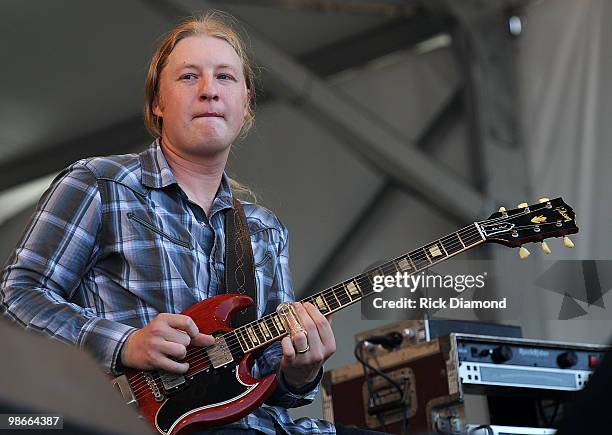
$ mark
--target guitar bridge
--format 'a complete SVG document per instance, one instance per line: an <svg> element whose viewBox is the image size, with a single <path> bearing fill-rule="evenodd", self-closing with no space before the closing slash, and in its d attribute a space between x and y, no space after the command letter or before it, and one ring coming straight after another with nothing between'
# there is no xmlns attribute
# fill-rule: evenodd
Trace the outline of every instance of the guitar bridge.
<svg viewBox="0 0 612 435"><path fill-rule="evenodd" d="M220 336L215 338L215 343L207 348L206 349L207 354L212 365L216 369L222 367L233 362L234 359L230 351L224 338Z"/></svg>

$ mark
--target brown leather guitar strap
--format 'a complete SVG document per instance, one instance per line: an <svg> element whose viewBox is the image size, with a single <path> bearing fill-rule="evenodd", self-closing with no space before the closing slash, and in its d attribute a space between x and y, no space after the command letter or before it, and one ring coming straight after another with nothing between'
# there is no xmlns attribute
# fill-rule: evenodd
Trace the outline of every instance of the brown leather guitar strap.
<svg viewBox="0 0 612 435"><path fill-rule="evenodd" d="M252 297L254 304L243 310L232 319L232 327L239 327L257 319L257 293L254 265L254 260L249 231L245 213L239 201L233 197L233 209L229 209L225 215L225 238L226 242L225 259L225 283L226 293L239 293Z"/></svg>

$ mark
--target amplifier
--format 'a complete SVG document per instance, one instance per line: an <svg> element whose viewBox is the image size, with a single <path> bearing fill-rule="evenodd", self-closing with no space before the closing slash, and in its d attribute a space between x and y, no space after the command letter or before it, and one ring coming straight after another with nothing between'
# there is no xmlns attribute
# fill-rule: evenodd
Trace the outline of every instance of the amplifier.
<svg viewBox="0 0 612 435"><path fill-rule="evenodd" d="M450 334L451 354L457 358L458 376L464 391L476 391L491 387L509 387L563 391L576 391L582 389L590 377L592 372L599 364L609 346L557 342L503 337L496 337L462 334Z"/></svg>

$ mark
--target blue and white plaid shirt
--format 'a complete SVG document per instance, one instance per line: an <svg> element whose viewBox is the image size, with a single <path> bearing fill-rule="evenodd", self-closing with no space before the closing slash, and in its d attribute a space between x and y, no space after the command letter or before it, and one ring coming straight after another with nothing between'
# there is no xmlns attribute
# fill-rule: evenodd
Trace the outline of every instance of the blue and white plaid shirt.
<svg viewBox="0 0 612 435"><path fill-rule="evenodd" d="M156 140L149 149L141 153L81 160L63 171L44 194L14 253L8 261L0 279L0 311L24 326L87 350L111 373L118 374L117 361L121 347L131 332L144 326L160 313L179 313L197 302L224 291L224 210L232 207L232 193L225 175L207 217L200 207L191 202L178 184ZM259 317L273 312L280 303L294 299L289 269L287 230L272 212L255 204L242 201L251 235L256 272ZM311 403L319 389L314 385L303 393L290 389L280 375L278 388L266 403L273 406L261 408L229 426L236 428L252 428L268 434L276 433L275 424L289 433L335 433L334 426L327 422L305 418L293 421L285 409ZM277 370L282 351L277 341L258 360L254 374L261 375Z"/></svg>

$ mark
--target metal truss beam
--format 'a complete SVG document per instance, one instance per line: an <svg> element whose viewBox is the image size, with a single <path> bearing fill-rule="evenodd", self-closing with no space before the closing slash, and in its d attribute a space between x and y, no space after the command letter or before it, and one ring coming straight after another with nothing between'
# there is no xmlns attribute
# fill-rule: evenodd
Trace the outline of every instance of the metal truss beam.
<svg viewBox="0 0 612 435"><path fill-rule="evenodd" d="M326 127L379 172L388 176L398 185L423 192L436 203L451 214L466 220L470 220L480 213L485 200L483 196L463 180L452 174L404 138L394 132L373 114L360 107L351 98L328 85L298 62L279 50L263 38L251 32L251 41L259 64L264 66L270 81L275 83L278 92L297 102L304 112Z"/></svg>
<svg viewBox="0 0 612 435"><path fill-rule="evenodd" d="M131 152L140 144L144 145L152 139L144 126L142 116L138 116L72 140L64 141L48 147L42 147L10 161L0 164L0 191L59 170L80 159L94 155L101 155Z"/></svg>

